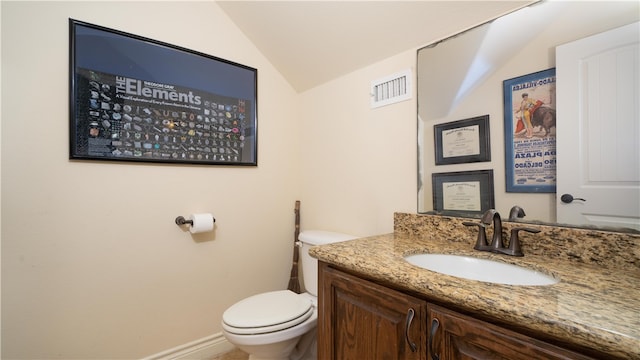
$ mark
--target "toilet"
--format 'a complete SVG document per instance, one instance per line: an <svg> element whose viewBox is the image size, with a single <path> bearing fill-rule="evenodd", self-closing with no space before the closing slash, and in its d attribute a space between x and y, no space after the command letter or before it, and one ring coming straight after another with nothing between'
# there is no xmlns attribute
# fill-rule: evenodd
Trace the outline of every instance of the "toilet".
<svg viewBox="0 0 640 360"><path fill-rule="evenodd" d="M249 354L249 360L315 360L317 356L316 330L317 318L317 260L308 254L308 250L313 246L338 242L355 239L355 236L332 232L311 230L300 233L296 245L301 246L300 253L300 260L306 292L298 294L289 290L281 290L257 294L241 300L230 307L223 313L222 322L223 334L227 340L238 348Z"/></svg>

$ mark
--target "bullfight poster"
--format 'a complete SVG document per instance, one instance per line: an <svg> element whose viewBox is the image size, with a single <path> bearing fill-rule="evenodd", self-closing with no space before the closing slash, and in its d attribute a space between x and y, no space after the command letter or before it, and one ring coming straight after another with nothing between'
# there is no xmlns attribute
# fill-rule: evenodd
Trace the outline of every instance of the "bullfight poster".
<svg viewBox="0 0 640 360"><path fill-rule="evenodd" d="M555 68L542 71L503 81L504 96L506 192L527 192L554 193L556 189L556 81Z"/></svg>

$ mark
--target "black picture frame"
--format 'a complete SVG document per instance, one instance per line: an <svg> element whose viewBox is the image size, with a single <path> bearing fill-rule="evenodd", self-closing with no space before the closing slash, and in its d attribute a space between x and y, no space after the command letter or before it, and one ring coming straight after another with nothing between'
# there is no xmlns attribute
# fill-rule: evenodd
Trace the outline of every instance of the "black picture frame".
<svg viewBox="0 0 640 360"><path fill-rule="evenodd" d="M557 180L556 167L556 139L555 132L556 116L555 101L556 74L555 67L545 70L521 76L503 81L505 148L505 168L506 192L527 193L555 193Z"/></svg>
<svg viewBox="0 0 640 360"><path fill-rule="evenodd" d="M436 173L432 173L433 203L434 211L441 213L456 215L476 215L481 214L495 206L493 170L477 170L475 171L464 171L458 172Z"/></svg>
<svg viewBox="0 0 640 360"><path fill-rule="evenodd" d="M435 165L442 165L491 161L491 153L489 123L489 115L475 117L441 124L434 125Z"/></svg>
<svg viewBox="0 0 640 360"><path fill-rule="evenodd" d="M69 18L70 56L70 159L192 164L257 166L257 69L196 51L143 37Z"/></svg>

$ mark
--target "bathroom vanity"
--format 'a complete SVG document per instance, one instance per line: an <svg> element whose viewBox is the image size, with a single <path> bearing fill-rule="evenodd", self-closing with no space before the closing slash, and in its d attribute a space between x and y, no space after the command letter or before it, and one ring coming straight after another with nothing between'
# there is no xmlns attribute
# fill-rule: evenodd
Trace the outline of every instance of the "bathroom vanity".
<svg viewBox="0 0 640 360"><path fill-rule="evenodd" d="M447 217L396 213L394 217L395 233L312 248L311 254L319 259L319 281L318 356L323 359L383 358L398 359L425 359L494 358L517 359L640 359L640 235L540 226L539 234L527 234L522 237L522 246L525 256L519 258L472 250L477 233L461 224L465 219ZM514 264L554 276L560 280L557 284L541 286L526 286L495 284L444 275L409 264L403 257L420 253L435 253L464 255ZM505 238L512 223L504 223Z"/></svg>

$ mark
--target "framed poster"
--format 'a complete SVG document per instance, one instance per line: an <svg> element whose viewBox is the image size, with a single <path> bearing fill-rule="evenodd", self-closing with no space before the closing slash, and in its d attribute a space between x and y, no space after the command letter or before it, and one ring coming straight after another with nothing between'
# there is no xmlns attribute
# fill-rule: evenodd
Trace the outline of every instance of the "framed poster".
<svg viewBox="0 0 640 360"><path fill-rule="evenodd" d="M257 166L257 70L253 68L202 53L142 37L70 19L70 159L128 161Z"/></svg>
<svg viewBox="0 0 640 360"><path fill-rule="evenodd" d="M503 81L504 99L506 188L506 192L527 192L554 193L556 189L556 122L555 95L556 83L555 68L550 69Z"/></svg>
<svg viewBox="0 0 640 360"><path fill-rule="evenodd" d="M476 117L442 124L434 125L435 163L437 165L478 162L491 161L490 146L489 119L489 115Z"/></svg>
<svg viewBox="0 0 640 360"><path fill-rule="evenodd" d="M432 173L433 199L433 203L434 211L455 214L481 214L490 209L494 208L494 195L493 170L481 170L477 171L472 171L441 173Z"/></svg>

